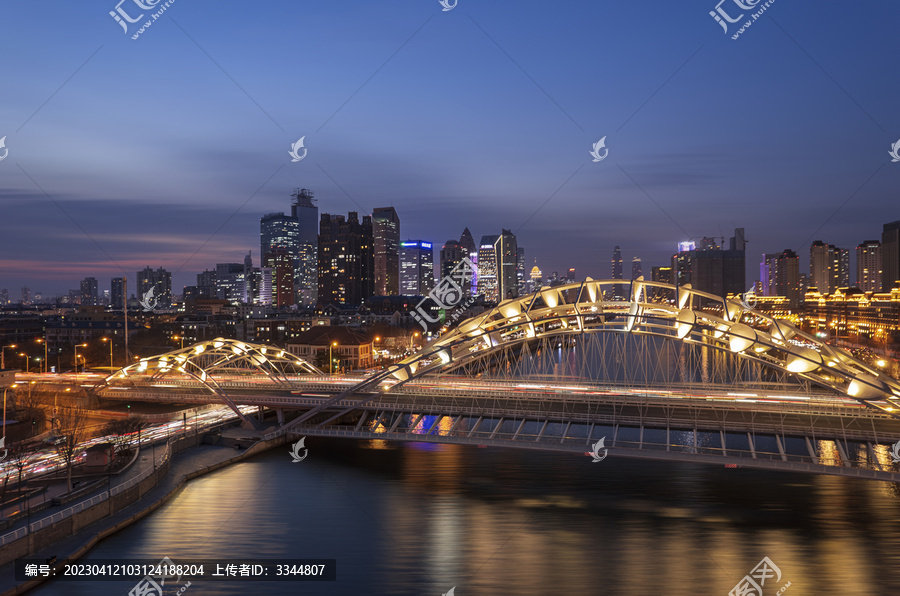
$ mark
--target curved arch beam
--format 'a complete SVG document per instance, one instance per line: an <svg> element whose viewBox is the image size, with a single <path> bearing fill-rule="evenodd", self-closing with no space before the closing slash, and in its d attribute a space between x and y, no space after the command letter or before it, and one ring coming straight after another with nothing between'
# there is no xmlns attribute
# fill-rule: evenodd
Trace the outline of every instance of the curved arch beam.
<svg viewBox="0 0 900 596"><path fill-rule="evenodd" d="M537 338L588 333L614 333L654 336L690 344L707 346L830 389L897 417L900 409L900 383L852 356L845 350L827 345L789 323L748 308L741 303L691 288L638 279L629 284L620 280L595 280L588 278L583 282L543 288L531 295L505 300L490 310L464 321L422 351L370 377L314 408L287 425L298 425L335 403L357 393L369 391L387 381L392 386L426 375L447 372L501 348ZM629 286L630 301L609 300L615 293L615 287ZM374 398L375 394L359 402L360 406ZM322 423L338 418L343 412Z"/></svg>

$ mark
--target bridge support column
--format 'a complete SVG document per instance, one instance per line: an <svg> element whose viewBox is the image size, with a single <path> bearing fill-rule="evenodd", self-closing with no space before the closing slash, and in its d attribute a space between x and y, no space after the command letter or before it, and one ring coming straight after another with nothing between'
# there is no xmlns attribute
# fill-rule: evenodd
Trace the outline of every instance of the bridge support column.
<svg viewBox="0 0 900 596"><path fill-rule="evenodd" d="M284 412L283 408L275 408L276 413L276 417L278 425L280 426L284 424Z"/></svg>
<svg viewBox="0 0 900 596"><path fill-rule="evenodd" d="M776 442L782 461L788 461L780 436L776 432L775 437Z"/></svg>
<svg viewBox="0 0 900 596"><path fill-rule="evenodd" d="M539 433L535 440L535 442L539 442L541 439L549 423L549 420L545 420Z"/></svg>
<svg viewBox="0 0 900 596"><path fill-rule="evenodd" d="M483 418L482 416L479 416L472 428L469 432L467 436L470 437L472 436L482 422Z"/></svg>
<svg viewBox="0 0 900 596"><path fill-rule="evenodd" d="M360 417L359 421L356 427L355 426L355 431L359 431L359 430L365 421L367 417L368 412L367 410L363 410Z"/></svg>
<svg viewBox="0 0 900 596"><path fill-rule="evenodd" d="M562 434L560 441L560 444L564 442L567 435L569 429L571 425L571 421L569 421L566 426Z"/></svg>
<svg viewBox="0 0 900 596"><path fill-rule="evenodd" d="M748 432L747 434L749 447L751 452L752 457L753 459L757 459L757 454L756 456L755 448L752 435Z"/></svg>
<svg viewBox="0 0 900 596"><path fill-rule="evenodd" d="M814 464L819 464L819 460L810 440L809 437L805 437L805 441L812 460Z"/></svg>
<svg viewBox="0 0 900 596"><path fill-rule="evenodd" d="M839 439L835 439L835 444L837 447L840 456L842 460L845 467L852 467L849 459L846 452Z"/></svg>
<svg viewBox="0 0 900 596"><path fill-rule="evenodd" d="M501 416L500 420L491 433L490 438L493 439L496 434L500 429L503 423L504 423L505 417Z"/></svg>
<svg viewBox="0 0 900 596"><path fill-rule="evenodd" d="M514 442L515 441L523 428L526 422L526 421L525 417L523 419L516 431L513 437Z"/></svg>
<svg viewBox="0 0 900 596"><path fill-rule="evenodd" d="M720 435L721 447L723 456L727 456L726 445L726 443L724 431L720 431Z"/></svg>

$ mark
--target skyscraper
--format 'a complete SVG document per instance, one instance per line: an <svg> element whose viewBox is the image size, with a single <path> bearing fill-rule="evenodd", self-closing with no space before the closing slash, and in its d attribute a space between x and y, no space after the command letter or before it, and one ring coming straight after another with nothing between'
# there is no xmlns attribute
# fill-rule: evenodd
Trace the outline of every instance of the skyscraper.
<svg viewBox="0 0 900 596"><path fill-rule="evenodd" d="M357 212L350 212L346 219L341 215L322 214L320 219L318 243L318 298L320 304L337 304L358 305L374 294L374 249L372 219L370 215L363 216L361 223Z"/></svg>
<svg viewBox="0 0 900 596"><path fill-rule="evenodd" d="M519 285L517 272L518 268L518 248L516 236L510 230L502 229L502 233L495 242L495 257L497 261L498 298L500 301L518 297L518 291Z"/></svg>
<svg viewBox="0 0 900 596"><path fill-rule="evenodd" d="M467 250L461 245L459 241L451 239L444 244L440 252L440 260L439 269L441 278L448 276L455 267L465 258L469 257Z"/></svg>
<svg viewBox="0 0 900 596"><path fill-rule="evenodd" d="M269 277L271 285L269 289L270 295L270 303L279 308L286 308L294 304L294 280L295 262L291 254L288 250L280 248L272 248L265 256L263 261L264 269L269 269ZM262 280L263 291L265 291L265 280Z"/></svg>
<svg viewBox="0 0 900 596"><path fill-rule="evenodd" d="M318 287L317 264L317 251L319 216L313 191L307 189L295 189L292 198L291 216L297 221L297 238L296 263L294 271L294 284L297 297L297 303L304 306L314 306L317 302Z"/></svg>
<svg viewBox="0 0 900 596"><path fill-rule="evenodd" d="M519 295L521 296L530 293L527 289L529 279L527 273L527 269L525 251L524 247L518 246L517 267L517 275Z"/></svg>
<svg viewBox="0 0 900 596"><path fill-rule="evenodd" d="M98 282L96 278L92 277L87 277L81 281L81 305L86 306L98 305Z"/></svg>
<svg viewBox="0 0 900 596"><path fill-rule="evenodd" d="M116 277L111 279L110 298L110 307L114 309L124 309L124 298L125 300L124 292L125 278L121 277Z"/></svg>
<svg viewBox="0 0 900 596"><path fill-rule="evenodd" d="M867 240L856 247L857 267L857 285L861 290L865 291L882 292L882 262L881 243L877 240Z"/></svg>
<svg viewBox="0 0 900 596"><path fill-rule="evenodd" d="M221 263L216 265L216 296L221 299L227 300L233 304L247 303L247 288L244 263Z"/></svg>
<svg viewBox="0 0 900 596"><path fill-rule="evenodd" d="M479 273L478 266L478 248L467 226L462 233L460 238L459 243L463 248L471 262L475 265L475 269L472 273L471 283L467 291L468 295L474 296L478 294L478 277Z"/></svg>
<svg viewBox="0 0 900 596"><path fill-rule="evenodd" d="M497 278L497 263L495 247L495 243L499 239L499 235L482 235L478 250L478 282L477 293L483 295L485 300L491 302L497 302L499 297L499 288Z"/></svg>
<svg viewBox="0 0 900 596"><path fill-rule="evenodd" d="M171 282L171 273L161 267L156 270L152 270L149 266L136 274L136 294L139 300L143 299L152 286L155 288L154 295L158 306L164 308L170 307L172 303Z"/></svg>
<svg viewBox="0 0 900 596"><path fill-rule="evenodd" d="M400 245L400 220L393 206L374 209L372 218L374 249L375 295L400 295L399 269L400 265L399 249Z"/></svg>
<svg viewBox="0 0 900 596"><path fill-rule="evenodd" d="M790 304L793 307L799 306L802 296L800 281L799 264L799 257L793 250L787 249L776 257L774 265L775 291L774 295L787 297Z"/></svg>
<svg viewBox="0 0 900 596"><path fill-rule="evenodd" d="M429 242L418 240L410 240L400 243L400 290L403 296L424 296L434 289L434 272L433 245Z"/></svg>
<svg viewBox="0 0 900 596"><path fill-rule="evenodd" d="M745 244L743 228L735 228L735 235L730 239L729 250L724 250L711 238L704 238L698 243L679 243L679 252L672 257L672 265L677 285L691 284L692 288L724 297L729 294L739 294L745 292Z"/></svg>
<svg viewBox="0 0 900 596"><path fill-rule="evenodd" d="M197 274L197 281L196 290L197 297L204 298L218 298L216 278L216 269L211 270L205 270L204 272Z"/></svg>
<svg viewBox="0 0 900 596"><path fill-rule="evenodd" d="M900 278L900 220L884 224L882 236L882 292L890 292L894 285Z"/></svg>
<svg viewBox="0 0 900 596"><path fill-rule="evenodd" d="M293 282L299 271L300 263L300 229L298 221L293 215L287 215L280 212L267 214L260 219L260 254L264 264L269 253L278 253L285 252L290 256L294 273L291 277ZM304 211L297 211L304 215L308 214ZM302 207L295 206L298 210Z"/></svg>
<svg viewBox="0 0 900 596"><path fill-rule="evenodd" d="M832 245L827 245L820 241L814 241L810 248L810 283L817 288L821 294L833 294L838 288L849 286L849 251Z"/></svg>
<svg viewBox="0 0 900 596"><path fill-rule="evenodd" d="M633 281L643 276L642 267L642 262L640 257L633 257L632 263L631 280Z"/></svg>
<svg viewBox="0 0 900 596"><path fill-rule="evenodd" d="M623 279L623 262L620 247L615 245L613 257L611 263L611 279ZM613 287L613 294L612 299L617 300L623 300L625 295L626 289L625 285L615 284Z"/></svg>

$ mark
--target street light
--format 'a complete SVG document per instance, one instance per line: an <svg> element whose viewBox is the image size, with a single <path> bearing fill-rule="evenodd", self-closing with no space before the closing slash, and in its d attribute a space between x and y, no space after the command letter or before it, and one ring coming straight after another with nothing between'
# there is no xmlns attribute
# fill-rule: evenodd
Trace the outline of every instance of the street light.
<svg viewBox="0 0 900 596"><path fill-rule="evenodd" d="M338 342L336 341L332 341L329 347L329 353L330 369L332 376L334 373L334 360L332 354L332 348L337 346Z"/></svg>
<svg viewBox="0 0 900 596"><path fill-rule="evenodd" d="M43 372L49 372L48 350L48 346L46 338L37 338L36 341L43 344L45 353L44 358L44 363Z"/></svg>
<svg viewBox="0 0 900 596"><path fill-rule="evenodd" d="M77 344L74 346L75 360L75 369L76 379L77 381L78 369L78 359L77 348L80 347L87 347L88 344L84 343L82 344Z"/></svg>
<svg viewBox="0 0 900 596"><path fill-rule="evenodd" d="M181 344L180 346L182 350L184 347L184 335L181 335L180 337L176 335L171 338L174 340L179 340L180 338Z"/></svg>
<svg viewBox="0 0 900 596"><path fill-rule="evenodd" d="M9 344L11 345L3 346L0 350L0 369L5 369L5 348L17 348L16 344Z"/></svg>
<svg viewBox="0 0 900 596"><path fill-rule="evenodd" d="M24 358L26 362L26 374L30 373L29 366L29 358L27 354L23 352L24 353L19 353L18 355Z"/></svg>
<svg viewBox="0 0 900 596"><path fill-rule="evenodd" d="M110 350L110 366L111 372L114 367L113 360L113 343L108 337L104 337L100 340L104 342L109 342Z"/></svg>

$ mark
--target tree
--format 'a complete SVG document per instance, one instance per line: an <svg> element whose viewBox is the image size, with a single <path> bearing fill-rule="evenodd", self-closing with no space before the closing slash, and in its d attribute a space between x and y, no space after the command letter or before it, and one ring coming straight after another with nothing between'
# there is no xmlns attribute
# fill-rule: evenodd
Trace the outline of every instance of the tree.
<svg viewBox="0 0 900 596"><path fill-rule="evenodd" d="M33 454L37 452L39 448L38 443L27 441L21 441L13 443L9 446L9 460L17 470L18 476L18 480L17 485L19 494L22 494L22 476L24 469L28 464ZM6 486L9 478L8 474L4 482L2 495L0 499L5 498Z"/></svg>
<svg viewBox="0 0 900 596"><path fill-rule="evenodd" d="M112 436L115 446L116 452L125 451L129 442L134 434L139 436L141 431L148 426L146 419L140 416L134 415L126 418L116 419L105 424L99 431L99 436Z"/></svg>
<svg viewBox="0 0 900 596"><path fill-rule="evenodd" d="M78 454L80 445L87 437L86 426L87 414L84 408L78 407L74 408L63 408L58 415L59 427L59 436L56 448L58 454L66 466L67 493L72 491L72 469Z"/></svg>

